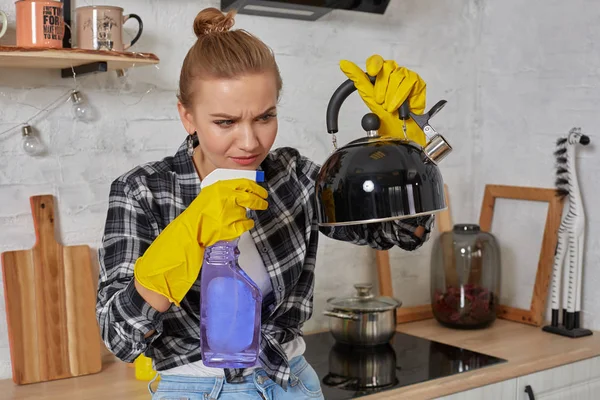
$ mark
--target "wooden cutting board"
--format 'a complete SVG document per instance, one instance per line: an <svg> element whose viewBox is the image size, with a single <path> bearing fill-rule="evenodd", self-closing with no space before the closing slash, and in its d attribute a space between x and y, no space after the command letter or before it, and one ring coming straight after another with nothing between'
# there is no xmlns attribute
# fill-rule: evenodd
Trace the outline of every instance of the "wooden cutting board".
<svg viewBox="0 0 600 400"><path fill-rule="evenodd" d="M18 384L41 382L95 373L101 371L101 351L98 325L95 316L95 296L90 249L87 245L63 246L55 239L55 226L54 203L52 194L30 197L36 238L33 249L2 252L2 269L13 377L13 381Z"/></svg>

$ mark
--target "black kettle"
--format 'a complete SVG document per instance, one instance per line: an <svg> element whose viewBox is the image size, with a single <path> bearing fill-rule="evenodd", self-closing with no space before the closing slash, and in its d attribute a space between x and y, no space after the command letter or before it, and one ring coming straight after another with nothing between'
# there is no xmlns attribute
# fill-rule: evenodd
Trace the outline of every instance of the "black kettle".
<svg viewBox="0 0 600 400"><path fill-rule="evenodd" d="M453 150L442 135L438 134L429 124L429 119L442 109L447 101L441 100L426 113L419 116L409 111L408 100L399 108L399 118L404 119L412 118L429 139L425 147L405 138L395 137L382 137L378 135L380 120L374 113L368 113L362 119L362 127L366 133L365 137L352 141L332 153L322 166L316 180L316 189L318 220L319 225L326 226L353 225L387 221L429 215L447 208L444 193L444 182L437 163ZM354 82L349 79L336 89L328 104L326 118L328 132L335 135L338 131L338 117L341 106L347 97L356 90ZM371 83L376 79L370 76Z"/></svg>

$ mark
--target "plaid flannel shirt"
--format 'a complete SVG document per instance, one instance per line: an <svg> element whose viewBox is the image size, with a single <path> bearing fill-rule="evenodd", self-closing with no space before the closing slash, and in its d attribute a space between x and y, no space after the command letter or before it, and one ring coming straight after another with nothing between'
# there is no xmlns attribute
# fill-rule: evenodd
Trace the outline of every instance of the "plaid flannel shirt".
<svg viewBox="0 0 600 400"><path fill-rule="evenodd" d="M123 361L131 362L142 353L154 360L155 368L160 371L200 360L200 276L178 307L173 305L165 312L156 311L139 295L134 286L133 270L135 262L168 224L184 211L199 193L201 183L190 156L197 143L197 137L189 136L174 156L140 166L118 178L111 185L108 210L102 246L99 250L100 272L96 311L102 337L108 349ZM428 239L434 218L429 216L378 224L329 228L318 227L316 216L315 180L320 167L291 148L280 148L271 152L260 167L265 173L265 182L261 183L269 192L269 208L264 211L249 211L255 223L251 234L268 272L274 290L263 299L262 313L260 363L271 379L286 389L290 371L287 358L281 346L302 334L302 326L312 315L313 303L314 273L319 232L335 239L380 249L388 249L395 245L407 250L417 249ZM227 382L242 381L242 369L225 369ZM421 239L413 234L418 224L427 228Z"/></svg>

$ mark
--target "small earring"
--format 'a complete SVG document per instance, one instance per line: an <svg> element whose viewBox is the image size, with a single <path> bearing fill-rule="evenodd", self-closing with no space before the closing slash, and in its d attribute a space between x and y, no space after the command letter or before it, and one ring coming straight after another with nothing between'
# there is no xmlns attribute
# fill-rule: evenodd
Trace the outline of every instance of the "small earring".
<svg viewBox="0 0 600 400"><path fill-rule="evenodd" d="M193 144L193 140L192 135L189 135L188 133L187 142L187 150L188 154L190 157L193 156L194 148Z"/></svg>
<svg viewBox="0 0 600 400"><path fill-rule="evenodd" d="M187 147L188 153L191 157L193 155L194 151L194 150L197 146L198 148L199 142L198 136L196 131L195 130L193 134L188 134L187 141Z"/></svg>

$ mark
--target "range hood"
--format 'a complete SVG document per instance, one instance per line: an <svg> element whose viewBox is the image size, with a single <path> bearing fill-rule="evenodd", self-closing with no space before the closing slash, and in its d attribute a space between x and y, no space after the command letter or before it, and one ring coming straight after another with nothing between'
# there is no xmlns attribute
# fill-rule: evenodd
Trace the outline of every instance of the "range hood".
<svg viewBox="0 0 600 400"><path fill-rule="evenodd" d="M346 10L379 14L384 14L390 0L289 0L285 1L267 0L221 0L221 11L228 11L235 8L239 14L243 14L314 21L333 10Z"/></svg>

